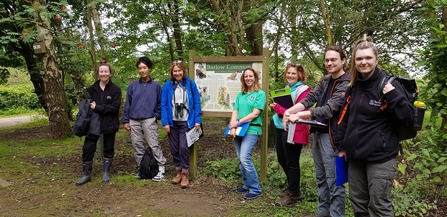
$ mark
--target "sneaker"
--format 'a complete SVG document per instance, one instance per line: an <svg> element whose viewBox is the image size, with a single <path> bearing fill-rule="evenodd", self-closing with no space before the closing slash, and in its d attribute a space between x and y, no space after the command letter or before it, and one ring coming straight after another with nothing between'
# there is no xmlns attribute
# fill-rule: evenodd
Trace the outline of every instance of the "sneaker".
<svg viewBox="0 0 447 217"><path fill-rule="evenodd" d="M137 173L135 176L135 178L140 179L141 179L140 173Z"/></svg>
<svg viewBox="0 0 447 217"><path fill-rule="evenodd" d="M241 194L247 192L248 190L242 187L241 187L237 189L236 192L236 193Z"/></svg>
<svg viewBox="0 0 447 217"><path fill-rule="evenodd" d="M255 199L263 195L262 193L257 194L251 193L249 193L245 195L244 198L244 199L249 200Z"/></svg>
<svg viewBox="0 0 447 217"><path fill-rule="evenodd" d="M152 181L156 181L157 182L165 180L164 179L164 173L160 172L158 172L156 176L152 178Z"/></svg>

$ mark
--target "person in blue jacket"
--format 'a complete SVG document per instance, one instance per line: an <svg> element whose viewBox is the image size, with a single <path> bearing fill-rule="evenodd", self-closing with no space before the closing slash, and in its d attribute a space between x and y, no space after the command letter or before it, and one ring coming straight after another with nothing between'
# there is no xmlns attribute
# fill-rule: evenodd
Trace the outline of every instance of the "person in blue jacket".
<svg viewBox="0 0 447 217"><path fill-rule="evenodd" d="M158 125L157 122L161 116L160 111L161 91L161 87L159 83L153 80L150 76L150 71L153 66L152 60L144 56L137 59L136 66L140 75L140 79L134 81L129 84L126 95L126 102L124 106L123 116L122 120L124 128L128 131L130 131L131 139L138 171L145 151L145 147L144 136L158 164L159 170L156 176L151 179L154 181L160 181L164 180L166 159L163 155L162 149L159 143ZM135 177L137 178L141 178L140 172Z"/></svg>
<svg viewBox="0 0 447 217"><path fill-rule="evenodd" d="M161 118L163 129L167 132L176 173L171 182L174 184L180 183L182 189L189 187L189 151L186 136L187 132L194 127L200 129L202 120L201 119L202 113L199 92L196 83L187 76L187 66L183 61L179 60L173 62L170 67L170 79L165 83L162 91L161 104Z"/></svg>
<svg viewBox="0 0 447 217"><path fill-rule="evenodd" d="M107 63L104 57L96 69L99 79L91 86L87 90L91 98L90 108L94 111L93 112L99 115L100 125L100 131L104 138L103 163L103 175L102 182L106 183L110 181L109 171L113 160L114 154L115 136L120 126L119 119L119 110L121 103L122 93L120 88L112 82L110 78L113 73L111 66ZM90 133L85 138L83 148L82 158L83 162L83 176L75 183L77 186L85 184L91 180L92 162L96 148L97 142L101 136Z"/></svg>

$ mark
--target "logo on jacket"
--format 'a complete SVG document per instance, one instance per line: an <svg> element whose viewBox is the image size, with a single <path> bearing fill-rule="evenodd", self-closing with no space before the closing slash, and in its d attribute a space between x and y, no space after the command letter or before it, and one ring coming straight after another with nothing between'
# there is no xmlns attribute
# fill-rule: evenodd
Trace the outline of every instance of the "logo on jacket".
<svg viewBox="0 0 447 217"><path fill-rule="evenodd" d="M382 102L381 101L371 100L369 101L369 105L371 105L377 107L381 107L382 106Z"/></svg>
<svg viewBox="0 0 447 217"><path fill-rule="evenodd" d="M255 98L255 96L251 96L250 99L250 100L254 100Z"/></svg>

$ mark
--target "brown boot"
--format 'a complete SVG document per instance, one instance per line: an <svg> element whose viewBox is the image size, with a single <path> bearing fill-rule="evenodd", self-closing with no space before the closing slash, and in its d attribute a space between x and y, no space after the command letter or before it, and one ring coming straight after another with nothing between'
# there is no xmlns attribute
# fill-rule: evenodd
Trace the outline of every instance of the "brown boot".
<svg viewBox="0 0 447 217"><path fill-rule="evenodd" d="M189 187L189 173L187 172L182 172L181 175L181 188L183 188L184 189Z"/></svg>
<svg viewBox="0 0 447 217"><path fill-rule="evenodd" d="M283 190L279 193L279 197L282 198L288 195L288 191L287 188Z"/></svg>
<svg viewBox="0 0 447 217"><path fill-rule="evenodd" d="M275 205L284 206L294 206L298 200L302 199L300 194L294 195L290 194L287 190L287 194L283 197L280 199L275 201Z"/></svg>
<svg viewBox="0 0 447 217"><path fill-rule="evenodd" d="M176 169L175 172L176 172L176 176L172 179L171 183L173 184L177 184L181 182L181 178L182 178L181 174L182 170L180 169Z"/></svg>

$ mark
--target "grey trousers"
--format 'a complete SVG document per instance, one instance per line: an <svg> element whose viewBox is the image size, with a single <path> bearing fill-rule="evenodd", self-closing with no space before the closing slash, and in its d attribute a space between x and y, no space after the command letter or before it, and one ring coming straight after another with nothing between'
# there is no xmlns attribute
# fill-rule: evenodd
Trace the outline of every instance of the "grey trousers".
<svg viewBox="0 0 447 217"><path fill-rule="evenodd" d="M366 216L377 217L382 216L393 217L394 213L392 203L391 191L393 187L393 180L396 174L397 164L395 157L389 161L380 163L360 161L348 161L349 168L348 169L349 195L355 216L360 217Z"/></svg>
<svg viewBox="0 0 447 217"><path fill-rule="evenodd" d="M318 193L319 201L316 213L323 216L340 217L345 215L345 206L346 200L345 187L344 185L336 186L335 177L335 159L338 155L339 151L335 148L332 147L328 133L323 133L315 131L312 146L312 150L318 187Z"/></svg>
<svg viewBox="0 0 447 217"><path fill-rule="evenodd" d="M129 125L131 129L131 137L132 145L134 149L134 156L139 168L142 158L144 154L145 147L144 136L146 136L146 140L148 144L151 148L154 156L157 161L159 166L165 165L166 161L165 157L163 155L161 146L159 145L158 136L158 125L155 117L153 118L136 120L136 119L129 119Z"/></svg>

